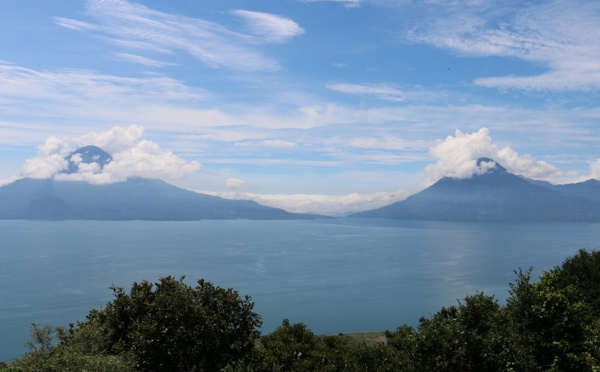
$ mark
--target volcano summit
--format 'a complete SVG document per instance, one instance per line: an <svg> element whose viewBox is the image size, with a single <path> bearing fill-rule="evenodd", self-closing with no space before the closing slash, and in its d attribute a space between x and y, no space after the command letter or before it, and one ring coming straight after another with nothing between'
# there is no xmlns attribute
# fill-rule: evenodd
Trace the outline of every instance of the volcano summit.
<svg viewBox="0 0 600 372"><path fill-rule="evenodd" d="M428 188L401 201L378 209L353 214L352 217L418 220L460 221L503 222L600 222L600 182L594 180L568 185L553 185L549 183L530 180L511 173L492 159L481 158L476 161L482 172L465 179L444 177Z"/></svg>

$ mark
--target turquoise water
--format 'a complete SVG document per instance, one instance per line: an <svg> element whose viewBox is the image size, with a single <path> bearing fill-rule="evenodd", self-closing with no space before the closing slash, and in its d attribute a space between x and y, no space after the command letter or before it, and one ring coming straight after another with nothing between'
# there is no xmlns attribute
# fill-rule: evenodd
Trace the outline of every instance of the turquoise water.
<svg viewBox="0 0 600 372"><path fill-rule="evenodd" d="M478 290L495 295L502 301L508 294L508 283L514 279L513 269L533 267L536 274L557 265L580 248L600 249L600 224L483 224L342 219L313 221L281 221L115 222L80 221L48 222L26 221L0 221L0 361L7 361L22 355L30 323L62 325L84 319L89 309L98 307L111 299L110 285L114 284L128 288L132 282L170 275L185 275L189 284L203 278L223 287L235 287L242 295L249 294L256 304L255 310L264 317L263 332L273 331L285 317L294 322L305 322L315 333L330 334L342 332L392 329L401 324L417 324L419 316L430 314Z"/></svg>

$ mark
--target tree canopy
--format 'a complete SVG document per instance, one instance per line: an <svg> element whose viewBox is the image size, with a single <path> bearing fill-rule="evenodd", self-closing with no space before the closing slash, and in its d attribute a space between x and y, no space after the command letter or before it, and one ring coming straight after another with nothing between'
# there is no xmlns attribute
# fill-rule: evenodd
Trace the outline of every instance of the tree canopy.
<svg viewBox="0 0 600 372"><path fill-rule="evenodd" d="M317 336L303 323L291 323L286 319L273 333L260 337L258 330L261 324L260 316L255 314L249 297L241 298L235 290L220 288L200 279L195 287L186 285L183 278L166 277L153 284L146 281L134 283L128 294L123 288L113 287L114 299L102 308L91 311L85 320L67 330L61 328L33 326L29 352L10 366L0 364L0 371L219 371L551 371L600 371L600 252L582 250L559 265L542 274L537 282L531 281L531 270L517 270L514 282L509 284L509 295L505 304L501 304L493 297L480 292L468 296L453 306L444 307L430 317L421 318L417 327L404 325L385 333L385 343L352 342L342 336Z"/></svg>

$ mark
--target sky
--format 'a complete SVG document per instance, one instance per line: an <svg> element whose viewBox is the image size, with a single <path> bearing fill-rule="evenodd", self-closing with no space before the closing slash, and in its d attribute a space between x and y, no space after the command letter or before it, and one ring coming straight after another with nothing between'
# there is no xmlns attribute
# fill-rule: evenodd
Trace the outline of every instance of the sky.
<svg viewBox="0 0 600 372"><path fill-rule="evenodd" d="M160 178L185 189L231 198L250 199L296 212L312 212L336 215L379 207L403 199L445 176L464 178L482 171L475 163L480 156L491 157L513 173L559 184L600 177L600 1L386 0L179 0L169 1L147 0L26 0L0 3L0 185L23 177L69 179L101 184L122 181L132 177ZM65 155L84 145L98 145L113 156L115 163L103 170L82 166L76 175L63 175Z"/></svg>

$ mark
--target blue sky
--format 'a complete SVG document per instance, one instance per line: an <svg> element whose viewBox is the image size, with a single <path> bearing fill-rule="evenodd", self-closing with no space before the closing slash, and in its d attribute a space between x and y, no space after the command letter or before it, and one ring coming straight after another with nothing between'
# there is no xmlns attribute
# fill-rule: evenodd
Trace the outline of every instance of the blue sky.
<svg viewBox="0 0 600 372"><path fill-rule="evenodd" d="M600 3L592 1L385 0L171 1L125 1L121 0L57 1L30 0L6 2L0 12L0 179L5 183L20 177L59 177L64 155L85 144L100 145L117 159L109 174L82 167L79 179L97 183L118 181L133 176L156 176L188 189L229 197L248 198L290 210L338 214L380 206L405 197L443 176L467 177L478 171L473 159L489 155L516 174L561 183L600 177Z"/></svg>

